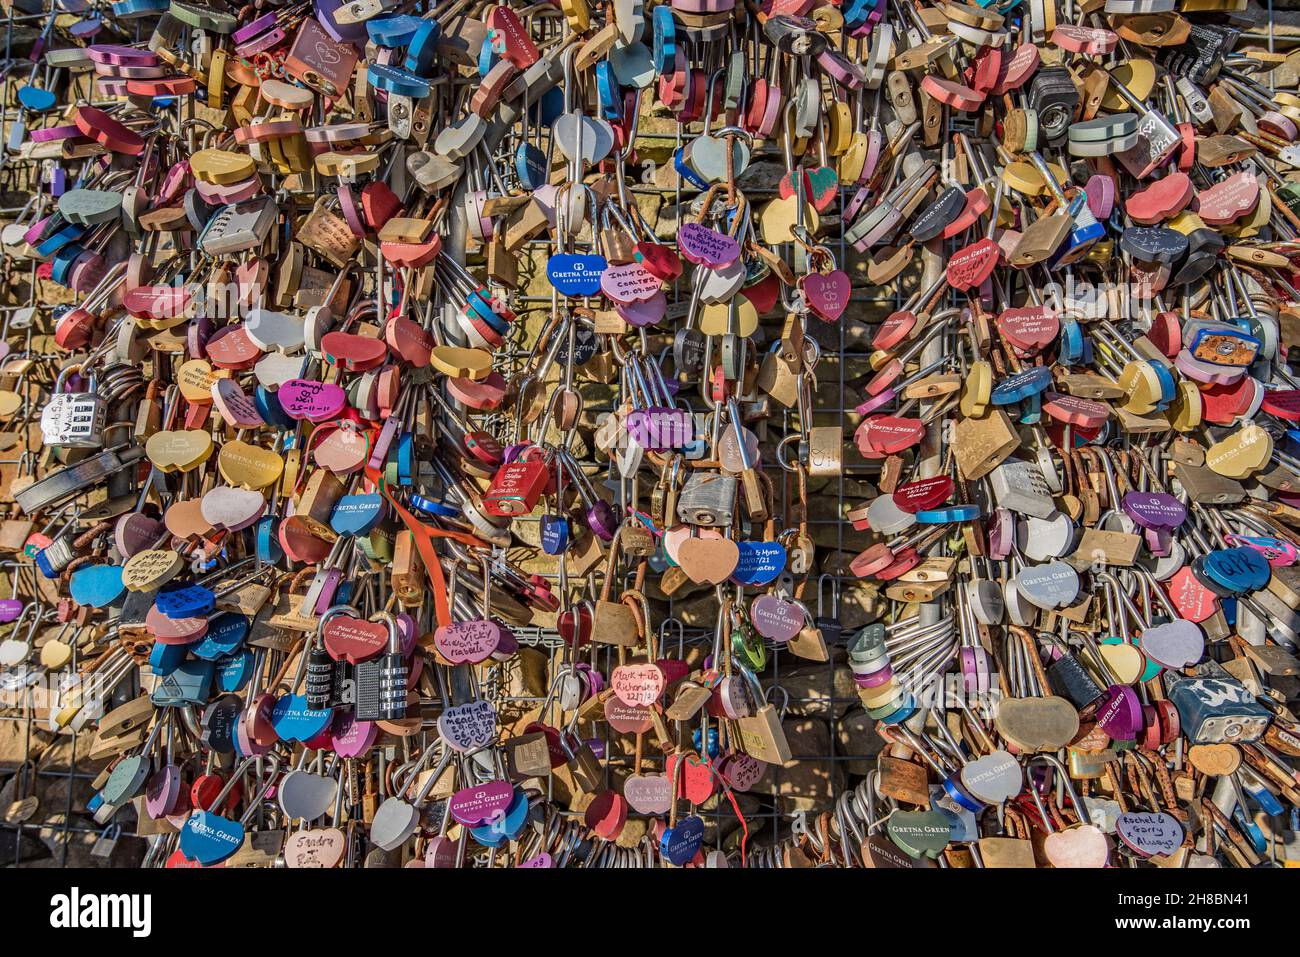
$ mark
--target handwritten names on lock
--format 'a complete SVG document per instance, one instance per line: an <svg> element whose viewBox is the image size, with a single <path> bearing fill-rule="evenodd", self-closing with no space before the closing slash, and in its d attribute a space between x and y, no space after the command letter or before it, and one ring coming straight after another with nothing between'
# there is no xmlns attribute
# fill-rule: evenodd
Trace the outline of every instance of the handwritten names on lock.
<svg viewBox="0 0 1300 957"><path fill-rule="evenodd" d="M479 663L487 659L497 648L501 641L502 631L499 626L489 620L470 620L441 626L435 631L434 644L443 658L452 663Z"/></svg>
<svg viewBox="0 0 1300 957"><path fill-rule="evenodd" d="M343 390L337 385L302 379L293 379L282 384L277 393L281 408L293 418L320 421L337 415L346 404L346 397Z"/></svg>
<svg viewBox="0 0 1300 957"><path fill-rule="evenodd" d="M616 303L633 303L647 300L659 294L662 282L636 262L610 267L600 275L600 290Z"/></svg>
<svg viewBox="0 0 1300 957"><path fill-rule="evenodd" d="M633 706L648 707L656 703L663 692L665 683L663 672L652 663L642 665L620 665L613 670L610 677L610 687L621 702Z"/></svg>
<svg viewBox="0 0 1300 957"><path fill-rule="evenodd" d="M714 269L725 267L735 261L740 252L739 246L734 238L696 223L685 223L678 231L678 244L682 256L692 263Z"/></svg>
<svg viewBox="0 0 1300 957"><path fill-rule="evenodd" d="M497 715L492 703L486 700L478 700L445 709L438 719L438 730L447 746L458 752L466 753L484 748L493 742L497 735Z"/></svg>

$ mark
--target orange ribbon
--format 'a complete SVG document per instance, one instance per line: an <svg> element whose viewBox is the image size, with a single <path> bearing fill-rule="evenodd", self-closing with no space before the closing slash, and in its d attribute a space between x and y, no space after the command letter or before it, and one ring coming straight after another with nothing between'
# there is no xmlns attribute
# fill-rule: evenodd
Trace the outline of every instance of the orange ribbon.
<svg viewBox="0 0 1300 957"><path fill-rule="evenodd" d="M433 538L447 538L473 547L488 547L488 543L468 533L430 528L418 519L395 499L389 491L380 469L373 469L367 466L365 472L367 479L375 486L394 509L412 535L433 590L435 616L439 628L452 623L445 576L433 544Z"/></svg>

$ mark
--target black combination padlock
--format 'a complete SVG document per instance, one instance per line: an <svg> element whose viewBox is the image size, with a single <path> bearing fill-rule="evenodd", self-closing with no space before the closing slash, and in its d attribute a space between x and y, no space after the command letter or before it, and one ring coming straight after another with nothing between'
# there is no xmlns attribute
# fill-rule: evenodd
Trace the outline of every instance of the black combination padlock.
<svg viewBox="0 0 1300 957"><path fill-rule="evenodd" d="M318 635L309 654L306 670L304 692L308 709L323 710L332 706L334 696L336 675L336 664L325 649L322 638Z"/></svg>
<svg viewBox="0 0 1300 957"><path fill-rule="evenodd" d="M400 633L396 621L391 614L385 613L377 617L386 623L389 633L387 650L377 661L377 687L378 697L377 706L378 720L400 720L406 716L407 706L407 682L410 669L401 647Z"/></svg>
<svg viewBox="0 0 1300 957"><path fill-rule="evenodd" d="M1032 78L1027 95L1027 106L1037 114L1040 133L1053 142L1065 137L1078 109L1080 97L1068 70L1063 67L1051 67L1040 71Z"/></svg>
<svg viewBox="0 0 1300 957"><path fill-rule="evenodd" d="M330 619L344 613L359 614L355 609L348 606L338 606L327 609L320 617L316 634L308 652L304 681L304 694L308 708L321 710L332 707L335 701L336 662L325 647L323 630Z"/></svg>
<svg viewBox="0 0 1300 957"><path fill-rule="evenodd" d="M1158 61L1173 75L1187 78L1200 85L1207 86L1217 79L1226 57L1236 45L1242 31L1232 27L1197 22L1191 24L1187 40L1181 44L1166 48L1159 54Z"/></svg>

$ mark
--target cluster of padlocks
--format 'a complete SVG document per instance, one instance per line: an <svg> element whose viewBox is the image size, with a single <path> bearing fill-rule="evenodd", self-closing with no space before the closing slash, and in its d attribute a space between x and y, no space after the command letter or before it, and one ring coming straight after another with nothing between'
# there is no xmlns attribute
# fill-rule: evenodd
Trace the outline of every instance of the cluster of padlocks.
<svg viewBox="0 0 1300 957"><path fill-rule="evenodd" d="M42 742L79 732L98 776L76 812L116 835L140 835L148 866L429 867L1256 867L1294 860L1300 723L1290 708L1300 671L1300 393L1286 360L1300 321L1300 102L1295 64L1241 0L645 0L512 2L13 0L4 82L4 181L25 199L3 225L6 289L0 381L4 455L0 689ZM35 761L14 776L2 820L20 830L42 819ZM808 698L860 730L818 746L791 737ZM821 761L828 791L799 799L781 777Z"/></svg>

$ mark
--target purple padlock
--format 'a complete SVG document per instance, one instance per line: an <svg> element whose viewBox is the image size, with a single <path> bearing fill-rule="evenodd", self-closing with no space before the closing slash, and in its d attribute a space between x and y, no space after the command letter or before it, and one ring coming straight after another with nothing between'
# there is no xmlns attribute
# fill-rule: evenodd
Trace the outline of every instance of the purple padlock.
<svg viewBox="0 0 1300 957"><path fill-rule="evenodd" d="M235 44L242 44L258 36L265 31L272 29L277 23L277 12L270 12L235 30L231 36Z"/></svg>
<svg viewBox="0 0 1300 957"><path fill-rule="evenodd" d="M588 525L596 536L606 542L612 541L620 524L616 513L610 504L597 496L589 480L572 456L568 449L559 451L558 456L560 465L578 493L583 505Z"/></svg>
<svg viewBox="0 0 1300 957"><path fill-rule="evenodd" d="M187 353L190 358L206 358L206 345L215 330L212 320L206 316L201 316L191 321L187 330Z"/></svg>
<svg viewBox="0 0 1300 957"><path fill-rule="evenodd" d="M892 667L887 664L884 667L877 671L866 674L854 674L853 678L856 684L862 688L873 688L884 684L892 678L893 674Z"/></svg>
<svg viewBox="0 0 1300 957"><path fill-rule="evenodd" d="M401 652L405 657L411 655L416 646L418 633L415 621L410 615L404 612L400 612L393 615L398 626Z"/></svg>
<svg viewBox="0 0 1300 957"><path fill-rule="evenodd" d="M636 410L629 414L626 422L629 436L641 447L650 451L662 452L681 448L689 444L694 437L694 420L690 413L677 409L655 406Z"/></svg>
<svg viewBox="0 0 1300 957"><path fill-rule="evenodd" d="M1142 704L1136 693L1131 687L1123 685L1114 685L1108 688L1105 701L1097 710L1097 720L1102 729L1114 740L1133 740L1143 725Z"/></svg>
<svg viewBox="0 0 1300 957"><path fill-rule="evenodd" d="M1169 555L1172 547L1173 539L1172 533L1166 529L1157 529L1145 528L1143 532L1144 541L1149 551L1156 557L1165 557Z"/></svg>
<svg viewBox="0 0 1300 957"><path fill-rule="evenodd" d="M1123 497L1122 504L1123 511L1139 525L1146 529L1162 529L1173 530L1178 528L1186 518L1187 510L1185 505L1172 495L1160 492L1129 492Z"/></svg>
<svg viewBox="0 0 1300 957"><path fill-rule="evenodd" d="M1008 510L1000 507L993 510L987 530L989 557L996 561L1004 560L1010 553L1015 534L1015 520L1013 514Z"/></svg>
<svg viewBox="0 0 1300 957"><path fill-rule="evenodd" d="M525 442L504 447L502 451L502 463L507 464L518 460L525 450L532 447L532 443Z"/></svg>
<svg viewBox="0 0 1300 957"><path fill-rule="evenodd" d="M368 40L368 30L364 21L353 23L338 23L335 18L335 13L345 5L344 0L315 0L314 5L315 18L323 29L337 42L348 42L363 47Z"/></svg>
<svg viewBox="0 0 1300 957"><path fill-rule="evenodd" d="M0 623L7 623L15 621L21 614L25 604L22 601L14 599L0 599Z"/></svg>

